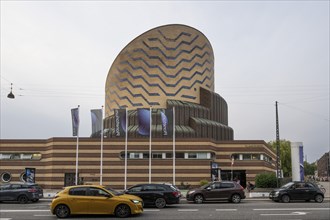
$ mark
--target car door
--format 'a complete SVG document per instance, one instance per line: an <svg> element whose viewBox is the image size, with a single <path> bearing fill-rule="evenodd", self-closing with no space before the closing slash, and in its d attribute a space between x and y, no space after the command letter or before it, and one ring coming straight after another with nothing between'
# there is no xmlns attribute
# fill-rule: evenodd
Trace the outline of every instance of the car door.
<svg viewBox="0 0 330 220"><path fill-rule="evenodd" d="M235 192L235 187L234 183L230 183L224 182L225 183L221 183L220 187L219 198L222 199L229 199L231 196L233 192L234 190Z"/></svg>
<svg viewBox="0 0 330 220"><path fill-rule="evenodd" d="M221 195L220 190L220 183L211 183L210 185L203 190L203 194L205 199L208 200L214 200L219 199Z"/></svg>
<svg viewBox="0 0 330 220"><path fill-rule="evenodd" d="M288 191L288 192L290 196L291 200L305 200L307 198L306 195L306 190L308 190L304 187L304 183L295 183Z"/></svg>
<svg viewBox="0 0 330 220"><path fill-rule="evenodd" d="M152 184L147 184L143 186L141 194L142 194L142 197L145 204L149 204L151 205L155 204L156 199L160 197L162 197L162 193L158 191L157 190L157 186Z"/></svg>
<svg viewBox="0 0 330 220"><path fill-rule="evenodd" d="M11 193L10 187L11 189L10 184L5 184L7 185L2 185L0 189L0 201L4 201L13 200L13 196L12 198L10 191Z"/></svg>
<svg viewBox="0 0 330 220"><path fill-rule="evenodd" d="M90 202L90 208L89 206L90 212L88 213L93 214L111 214L114 204L113 200L111 200L112 195L101 189L96 187L89 187L87 191L87 196Z"/></svg>
<svg viewBox="0 0 330 220"><path fill-rule="evenodd" d="M88 196L87 195L87 188L89 187L77 187L69 190L69 194L67 198L68 204L70 208L71 213L74 214L88 214L90 210L90 200Z"/></svg>
<svg viewBox="0 0 330 220"><path fill-rule="evenodd" d="M128 189L125 193L133 195L135 195L141 198L146 205L145 196L145 194L143 192L143 185L136 185L138 186L134 186Z"/></svg>
<svg viewBox="0 0 330 220"><path fill-rule="evenodd" d="M309 183L305 183L306 193L306 198L307 196L306 200L310 200L314 199L315 196L317 192L317 190L313 184Z"/></svg>

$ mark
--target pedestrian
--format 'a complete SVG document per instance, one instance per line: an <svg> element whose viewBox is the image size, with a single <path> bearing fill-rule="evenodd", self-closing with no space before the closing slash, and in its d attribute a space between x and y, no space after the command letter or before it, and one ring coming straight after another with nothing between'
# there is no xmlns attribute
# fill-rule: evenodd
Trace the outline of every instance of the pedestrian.
<svg viewBox="0 0 330 220"><path fill-rule="evenodd" d="M247 185L247 187L246 187L248 191L249 192L255 188L255 185L250 182L248 182Z"/></svg>

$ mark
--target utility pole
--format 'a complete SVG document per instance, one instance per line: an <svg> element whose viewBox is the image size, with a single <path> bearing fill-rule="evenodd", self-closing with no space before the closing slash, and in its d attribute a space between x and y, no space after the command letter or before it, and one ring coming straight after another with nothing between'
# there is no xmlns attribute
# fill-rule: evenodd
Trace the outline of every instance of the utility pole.
<svg viewBox="0 0 330 220"><path fill-rule="evenodd" d="M276 171L277 183L277 187L279 187L280 170L280 144L279 131L279 127L278 110L278 103L277 101L275 102L276 108Z"/></svg>

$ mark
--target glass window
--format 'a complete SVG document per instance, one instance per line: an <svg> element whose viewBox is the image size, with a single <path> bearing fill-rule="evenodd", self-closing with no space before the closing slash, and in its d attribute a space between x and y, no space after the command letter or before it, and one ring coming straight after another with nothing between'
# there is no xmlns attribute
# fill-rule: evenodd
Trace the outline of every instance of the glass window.
<svg viewBox="0 0 330 220"><path fill-rule="evenodd" d="M243 160L251 160L251 154L243 154Z"/></svg>
<svg viewBox="0 0 330 220"><path fill-rule="evenodd" d="M84 188L73 188L69 190L69 195L74 195L85 196L86 194L86 187L82 187Z"/></svg>
<svg viewBox="0 0 330 220"><path fill-rule="evenodd" d="M210 153L198 153L197 156L198 159L210 159Z"/></svg>
<svg viewBox="0 0 330 220"><path fill-rule="evenodd" d="M129 153L129 158L134 159L139 159L140 157L140 153Z"/></svg>
<svg viewBox="0 0 330 220"><path fill-rule="evenodd" d="M252 154L252 160L260 160L260 154Z"/></svg>
<svg viewBox="0 0 330 220"><path fill-rule="evenodd" d="M130 192L141 192L142 190L142 186L137 186L135 187L134 187L128 190Z"/></svg>
<svg viewBox="0 0 330 220"><path fill-rule="evenodd" d="M100 189L96 188L89 188L89 192L88 195L93 196L105 196L109 195L108 193Z"/></svg>
<svg viewBox="0 0 330 220"><path fill-rule="evenodd" d="M157 191L166 191L166 188L163 186L157 185L156 188Z"/></svg>
<svg viewBox="0 0 330 220"><path fill-rule="evenodd" d="M166 153L165 156L167 158L172 158L173 156L173 154L171 153Z"/></svg>
<svg viewBox="0 0 330 220"><path fill-rule="evenodd" d="M157 191L157 189L156 185L146 185L143 187L143 191Z"/></svg>
<svg viewBox="0 0 330 220"><path fill-rule="evenodd" d="M221 188L234 188L234 184L232 183L221 183Z"/></svg>
<svg viewBox="0 0 330 220"><path fill-rule="evenodd" d="M162 157L162 153L152 153L152 158L157 158L161 159Z"/></svg>
<svg viewBox="0 0 330 220"><path fill-rule="evenodd" d="M177 152L175 156L177 157L175 158L184 158L184 153L182 152Z"/></svg>
<svg viewBox="0 0 330 220"><path fill-rule="evenodd" d="M143 158L149 158L149 153L143 153Z"/></svg>
<svg viewBox="0 0 330 220"><path fill-rule="evenodd" d="M10 188L10 184L5 184L7 185L2 185L0 186L0 190L9 190Z"/></svg>
<svg viewBox="0 0 330 220"><path fill-rule="evenodd" d="M188 158L191 159L197 159L197 153L188 153Z"/></svg>
<svg viewBox="0 0 330 220"><path fill-rule="evenodd" d="M1 180L4 182L9 182L10 181L12 176L11 175L11 174L7 172L3 172L1 175Z"/></svg>
<svg viewBox="0 0 330 220"><path fill-rule="evenodd" d="M235 160L239 160L239 154L232 154L232 158Z"/></svg>

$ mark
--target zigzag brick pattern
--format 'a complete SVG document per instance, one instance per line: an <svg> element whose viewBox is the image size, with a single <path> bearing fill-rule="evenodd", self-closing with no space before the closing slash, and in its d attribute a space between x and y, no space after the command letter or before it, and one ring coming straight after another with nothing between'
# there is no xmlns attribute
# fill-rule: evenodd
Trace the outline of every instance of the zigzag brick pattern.
<svg viewBox="0 0 330 220"><path fill-rule="evenodd" d="M214 56L212 48L209 41L200 31L185 25L166 25L148 31L136 38L125 47L116 58L109 71L106 82L105 111L106 117L112 115L113 109L122 108L134 109L143 107L166 108L166 101L169 99L187 101L198 104L200 103L200 88L204 88L214 92Z"/></svg>

